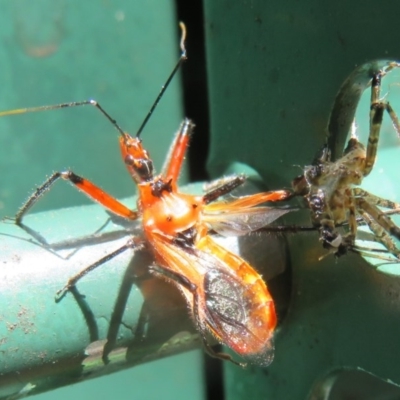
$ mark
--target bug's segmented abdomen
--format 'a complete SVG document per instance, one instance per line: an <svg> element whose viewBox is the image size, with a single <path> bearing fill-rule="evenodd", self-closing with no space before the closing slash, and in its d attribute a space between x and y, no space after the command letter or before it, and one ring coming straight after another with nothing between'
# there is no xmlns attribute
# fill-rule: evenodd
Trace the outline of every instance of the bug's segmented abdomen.
<svg viewBox="0 0 400 400"><path fill-rule="evenodd" d="M272 337L277 323L277 319L273 300L261 276L243 259L215 243L210 237L206 236L196 244L196 248L210 255L220 261L215 265L219 268L208 271L204 278L204 290L207 306L209 330L220 340L225 343L240 355L251 359L257 358L257 362L267 365L272 361L273 352Z"/></svg>

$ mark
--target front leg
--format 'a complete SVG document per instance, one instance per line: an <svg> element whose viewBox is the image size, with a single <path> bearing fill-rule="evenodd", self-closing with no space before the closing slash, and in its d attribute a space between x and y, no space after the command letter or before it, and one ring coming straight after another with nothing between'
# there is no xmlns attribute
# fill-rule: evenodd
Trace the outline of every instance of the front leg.
<svg viewBox="0 0 400 400"><path fill-rule="evenodd" d="M138 218L138 212L129 209L113 197L88 180L69 170L67 171L53 173L43 184L39 186L23 205L19 209L14 218L6 217L4 219L13 220L18 225L22 225L22 220L25 215L43 195L49 191L53 186L53 184L61 178L70 182L78 189L90 198L117 215L127 219L134 220Z"/></svg>

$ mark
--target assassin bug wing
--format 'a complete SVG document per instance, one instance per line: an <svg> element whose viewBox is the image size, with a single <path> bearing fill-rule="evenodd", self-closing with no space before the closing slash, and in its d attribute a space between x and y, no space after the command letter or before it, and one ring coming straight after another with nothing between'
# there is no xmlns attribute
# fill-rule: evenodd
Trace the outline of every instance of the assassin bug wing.
<svg viewBox="0 0 400 400"><path fill-rule="evenodd" d="M288 199L292 196L291 192L287 190L275 190L277 191L263 192L251 195L239 197L239 198L226 202L221 201L219 202L214 202L213 204L207 205L210 209L215 208L222 206L228 212L236 209L240 207L246 207L250 208L262 203L269 202L282 201Z"/></svg>
<svg viewBox="0 0 400 400"><path fill-rule="evenodd" d="M223 236L240 236L262 228L294 209L284 208L274 208L264 206L266 207L260 207L242 210L242 209L230 211L229 213L220 213L216 212L210 213L205 210L203 217L204 221L209 224L212 229Z"/></svg>
<svg viewBox="0 0 400 400"><path fill-rule="evenodd" d="M273 345L272 336L277 323L277 319L273 300L262 277L244 260L216 243L210 236L206 236L198 241L197 247L202 253L202 260L206 252L214 268L209 267L209 272L205 277L204 281L208 303L210 326L215 329L210 331L215 335L215 331L223 335L223 342L241 356L256 361L259 365L268 366L273 361Z"/></svg>
<svg viewBox="0 0 400 400"><path fill-rule="evenodd" d="M159 263L166 272L159 274L176 284L184 295L192 311L196 323L205 341L205 331L209 331L218 341L225 344L241 356L253 360L262 365L269 365L273 358L273 350L272 335L277 321L273 301L264 282L259 274L241 258L228 251L214 242L208 235L196 242L195 246L186 248L172 244L169 238L154 234L152 238L152 245L156 248L160 258Z"/></svg>
<svg viewBox="0 0 400 400"><path fill-rule="evenodd" d="M214 213L223 212L232 212L238 210L248 210L258 205L266 202L270 202L281 201L291 198L292 194L290 191L284 190L276 190L278 191L267 192L263 192L251 195L245 196L240 197L232 200L228 200L216 201L209 204L205 205L205 210L208 212L216 212Z"/></svg>
<svg viewBox="0 0 400 400"><path fill-rule="evenodd" d="M212 229L221 234L227 236L236 236L243 235L261 228L271 223L283 215L296 209L292 208L272 208L267 206L254 208L257 205L269 201L278 201L288 199L291 195L290 191L281 190L272 192L260 193L241 197L232 201L220 201L209 204L204 207L203 217L205 222L209 224Z"/></svg>

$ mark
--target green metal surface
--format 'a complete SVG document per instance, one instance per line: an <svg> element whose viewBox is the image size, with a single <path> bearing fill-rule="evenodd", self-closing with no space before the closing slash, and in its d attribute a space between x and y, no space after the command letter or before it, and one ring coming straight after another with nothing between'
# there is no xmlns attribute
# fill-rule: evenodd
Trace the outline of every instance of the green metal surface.
<svg viewBox="0 0 400 400"><path fill-rule="evenodd" d="M302 172L302 167L308 164L326 140L329 116L335 97L344 81L355 67L376 59L400 59L400 53L397 35L392 28L397 26L398 3L391 1L358 3L332 2L256 1L205 1L205 11L212 139L209 160L209 169L213 177L220 175L235 161L246 163L259 172L270 189L290 186L291 180ZM360 257L350 255L337 260L327 257L319 261L324 252L316 234L298 234L289 235L292 270L292 297L286 317L281 319L275 342L275 359L269 368L263 370L255 367L241 370L226 364L225 371L227 399L267 398L283 400L324 399L345 399L357 392L362 399L371 398L373 392L357 391L365 382L361 379L335 393L331 390L343 372L345 382L353 376L345 371L357 369L366 370L384 380L400 385L400 373L398 360L400 324L399 296L400 278L376 271ZM378 179L368 178L368 189L393 200L399 200L397 160L399 141L389 124L382 135L390 140L378 151L378 157L387 161L386 167L377 167ZM337 129L330 141L337 144L335 152L340 153L340 143L344 144L349 126L330 124ZM346 124L350 124L357 99L356 95L348 104L342 103L340 115L346 114ZM297 222L309 224L309 215L305 212L299 213ZM383 390L372 398L398 398L399 390L391 397ZM388 99L399 113L400 107L392 96ZM366 126L358 128L365 138ZM393 95L397 87L392 86L389 91Z"/></svg>
<svg viewBox="0 0 400 400"><path fill-rule="evenodd" d="M214 177L221 175L232 161L240 161L253 167L259 172L269 186L274 187L288 186L292 178L301 172L301 166L309 163L325 140L329 115L335 96L343 82L356 66L375 59L395 59L399 56L398 41L387 32L388 27L396 26L396 14L393 10L394 1L383 1L377 10L372 1L364 2L350 7L345 3L324 3L317 0L305 3L294 1L285 2L256 0L232 2L226 1L205 1L206 31L212 137L209 161L209 168Z"/></svg>
<svg viewBox="0 0 400 400"><path fill-rule="evenodd" d="M351 13L346 3L256 1L205 2L212 138L209 166L214 178L231 168L243 172L235 163L246 163L259 172L270 188L287 187L325 141L329 116L334 99L345 78L359 65L374 59L399 59L397 35L389 32L397 23L397 3L387 0L378 4L368 1L353 6ZM176 25L169 3L151 2L144 4L81 2L15 2L1 5L1 33L4 45L0 50L3 81L2 109L95 98L129 131L135 131L177 58ZM292 295L288 313L282 313L275 343L276 353L274 363L266 370L250 367L245 370L225 363L227 398L316 399L343 399L349 392L333 397L331 389L347 370L361 368L399 385L400 379L397 358L400 328L398 295L400 282L397 277L375 271L361 258L351 255L336 261L331 257L318 261L323 252L316 234L289 235L292 270ZM126 241L126 236L80 249L67 261L32 243L21 230L11 225L2 225L2 233L13 234L2 241L6 249L2 254L9 268L3 271L2 303L10 307L2 317L2 337L16 340L0 343L8 356L4 371L4 395L22 395L56 386L53 374L47 383L39 373L48 369L57 374L58 360L69 360L57 385L82 379L82 373L99 374L108 372L101 361L102 345L109 332L108 319L113 313L123 277L131 257L128 253L85 278L78 287L94 316L97 336L71 293L58 304L53 303L54 293L74 271ZM95 110L82 108L0 119L1 216L13 214L34 185L42 182L47 173L69 167L119 197L130 194L134 189L119 157L115 132ZM91 234L105 222L105 214L94 206L29 217L30 224L52 243ZM170 88L145 133L146 146L159 167L181 118L179 90ZM134 339L131 328L136 326L144 294L133 286L120 333L120 352L115 352L109 368L125 367L126 346ZM390 167L398 158L392 141L384 158L389 164L377 168L378 182L389 198L396 199L396 170ZM37 209L82 204L84 197L61 182ZM161 382L161 373L152 362L153 382L131 377L132 384L124 394L142 399L137 382L161 388L160 396L171 392L179 383ZM164 340L175 350L182 350L182 336L178 336L178 349L164 337L154 346L135 347L157 357ZM201 373L196 369L191 387L199 397ZM260 262L265 277L276 258ZM181 303L177 319L188 318L185 306ZM310 217L304 211L297 220L306 225ZM102 380L95 380L96 397L100 397ZM343 143L346 127L342 126L337 143ZM25 363L25 375L20 376L19 362ZM27 312L27 305L38 308L35 314ZM38 25L45 36L35 37ZM56 253L70 254L71 249L60 249ZM253 257L265 252L253 249ZM107 381L106 385L122 385L115 381ZM21 276L13 268L24 268ZM29 272L30 262L37 274ZM93 357L85 357L85 348ZM161 299L173 298L171 293ZM113 224L112 231L121 229Z"/></svg>
<svg viewBox="0 0 400 400"><path fill-rule="evenodd" d="M85 382L78 385L73 385L68 388L68 394L69 398L101 399L128 399L151 400L161 397L165 400L172 400L189 398L197 400L205 398L202 375L194 375L194 371L199 372L196 365L202 364L202 353L199 351L191 351L166 359L138 366L111 376L104 377L100 380ZM65 390L64 388L43 394L39 397L34 398L42 400L50 400L55 398L59 399Z"/></svg>
<svg viewBox="0 0 400 400"><path fill-rule="evenodd" d="M173 2L151 1L138 3L119 0L113 2L48 0L17 1L1 2L0 9L1 110L90 99L95 99L128 131L135 133L179 56L178 29ZM126 237L81 249L67 261L34 244L24 232L11 225L2 225L2 232L12 235L1 239L2 289L0 387L1 398L15 398L61 386L126 366L126 344L133 336L144 293L134 288L130 291L123 322L118 331L119 348L107 369L101 359L102 341L87 348L92 341L105 339L126 269L132 255L128 253L86 281L88 291L80 304L69 294L58 304L54 303L55 292L78 265L82 266L126 241ZM121 161L117 141L118 135L106 119L90 107L0 118L0 216L13 215L29 193L53 171L69 168L93 181L117 197L131 195L136 190ZM185 393L196 399L204 398L201 352L159 363L151 363L137 371L133 370L77 386L58 390L56 396L60 399L78 396L86 399L97 398L113 393L120 398L154 398L154 391L164 398L180 398ZM160 169L173 135L183 117L179 81L176 77L149 123L143 137L157 168ZM50 242L78 238L92 233L102 225L106 218L104 211L89 207L57 213L39 214L28 219ZM35 211L91 203L63 181L35 207ZM178 351L176 343L180 345L186 339L179 336L170 342L165 338L148 346L136 346L141 351L156 354L150 359ZM185 306L176 295L167 296L173 309L176 298L183 315L182 324L189 323ZM154 337L168 335L168 328L155 326ZM73 249L60 250L63 256L73 253ZM165 287L161 285L159 301L166 302L161 295ZM92 354L89 362L84 349ZM143 358L146 354L136 354L136 358ZM146 377L139 371L147 371Z"/></svg>

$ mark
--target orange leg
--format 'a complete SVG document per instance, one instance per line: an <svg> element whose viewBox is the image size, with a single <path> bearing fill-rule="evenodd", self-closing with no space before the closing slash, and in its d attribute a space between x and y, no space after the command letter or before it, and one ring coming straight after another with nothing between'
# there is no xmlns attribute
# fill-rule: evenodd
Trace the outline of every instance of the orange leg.
<svg viewBox="0 0 400 400"><path fill-rule="evenodd" d="M232 191L236 188L244 183L247 178L243 175L239 175L237 176L233 176L222 184L216 187L209 191L203 196L203 200L204 204L208 204L212 202L218 198Z"/></svg>
<svg viewBox="0 0 400 400"><path fill-rule="evenodd" d="M53 184L60 178L67 180L90 198L97 202L115 214L127 219L134 220L138 218L138 212L129 209L113 197L89 181L75 174L71 171L65 171L63 172L55 172L40 186L36 190L21 207L18 211L14 219L16 224L21 224L23 217L44 194L49 191Z"/></svg>
<svg viewBox="0 0 400 400"><path fill-rule="evenodd" d="M165 177L166 181L172 180L174 183L178 180L182 165L191 135L195 126L190 120L186 118L182 123L172 145L164 166L162 174Z"/></svg>
<svg viewBox="0 0 400 400"><path fill-rule="evenodd" d="M242 209L250 208L266 202L273 202L286 200L290 199L293 195L291 191L285 190L275 190L277 191L263 192L251 195L240 197L238 199L231 201L227 203L222 201L214 203L207 205L207 210L210 212L216 212L220 211L226 213L230 211L236 211ZM232 189L220 194L221 195L230 192Z"/></svg>
<svg viewBox="0 0 400 400"><path fill-rule="evenodd" d="M219 208L222 204L224 211L230 211L227 209L234 209L236 210L242 207L248 208L267 202L281 201L290 199L294 194L288 190L277 190L275 191L263 192L251 195L241 197L228 203L223 202L223 204L215 202L215 208ZM207 204L210 211L214 208L214 204L208 205L209 204L225 194L229 193L245 182L246 178L244 175L239 175L235 176L232 176L221 185L214 188L208 192L203 197L204 204Z"/></svg>
<svg viewBox="0 0 400 400"><path fill-rule="evenodd" d="M275 190L277 191L272 191L259 193L252 195L245 196L241 197L236 200L230 202L227 206L229 208L231 207L235 209L239 207L253 207L259 204L266 202L271 202L287 200L292 196L292 192L285 190Z"/></svg>

